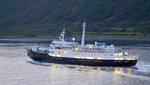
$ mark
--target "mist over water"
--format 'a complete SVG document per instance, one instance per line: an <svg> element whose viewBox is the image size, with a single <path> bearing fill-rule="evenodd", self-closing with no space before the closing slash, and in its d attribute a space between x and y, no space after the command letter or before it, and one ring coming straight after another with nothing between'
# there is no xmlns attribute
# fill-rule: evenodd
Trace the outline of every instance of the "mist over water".
<svg viewBox="0 0 150 85"><path fill-rule="evenodd" d="M133 43L137 42L137 44L131 44L131 43L122 45L121 43L118 47L118 48L122 48L129 51L130 53L139 54L139 60L136 66L130 67L95 67L89 66L71 65L67 64L63 65L61 64L47 63L42 63L35 61L31 60L27 55L26 50L26 48L30 48L34 46L34 43L18 42L4 42L0 41L0 85L150 85L150 45L147 41L140 43L138 41L133 41ZM44 42L45 43L41 43L41 47L45 47L49 46L49 44ZM107 43L111 43L111 41L107 41ZM118 41L121 42L123 41Z"/></svg>

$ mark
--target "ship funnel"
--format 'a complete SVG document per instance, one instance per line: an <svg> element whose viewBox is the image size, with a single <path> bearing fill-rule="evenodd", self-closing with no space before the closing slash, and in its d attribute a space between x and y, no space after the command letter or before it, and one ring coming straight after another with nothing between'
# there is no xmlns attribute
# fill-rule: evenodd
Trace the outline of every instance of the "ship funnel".
<svg viewBox="0 0 150 85"><path fill-rule="evenodd" d="M84 23L82 25L83 29L82 36L81 45L82 47L85 46L85 31L86 25L86 21L84 21Z"/></svg>

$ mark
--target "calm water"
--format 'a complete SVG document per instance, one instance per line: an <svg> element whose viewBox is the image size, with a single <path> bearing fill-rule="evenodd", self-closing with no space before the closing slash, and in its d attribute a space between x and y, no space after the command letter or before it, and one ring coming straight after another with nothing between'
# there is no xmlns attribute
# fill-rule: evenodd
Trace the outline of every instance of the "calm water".
<svg viewBox="0 0 150 85"><path fill-rule="evenodd" d="M10 43L2 42L1 40L0 47L0 85L150 85L150 45L147 41L140 43L138 41L132 42L133 43L138 42L137 44L132 44L128 45L128 44L118 46L119 48L122 47L132 53L138 54L140 55L139 60L136 66L123 68L124 67L92 67L88 66L70 65L65 65L49 63L42 63L36 62L28 58L25 48L28 48L33 46L35 44L29 43L16 43L8 42ZM40 46L46 46L49 44L45 44L45 43ZM123 41L123 42L128 43L124 41Z"/></svg>

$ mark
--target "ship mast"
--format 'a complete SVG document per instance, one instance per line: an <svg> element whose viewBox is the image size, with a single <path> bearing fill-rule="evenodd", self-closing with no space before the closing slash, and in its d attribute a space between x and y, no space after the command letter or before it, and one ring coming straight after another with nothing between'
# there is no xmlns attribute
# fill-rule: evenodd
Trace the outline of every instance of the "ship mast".
<svg viewBox="0 0 150 85"><path fill-rule="evenodd" d="M86 25L86 21L84 21L83 25L82 23L83 30L82 34L81 47L84 47L85 45L85 31Z"/></svg>
<svg viewBox="0 0 150 85"><path fill-rule="evenodd" d="M65 32L65 28L64 28L60 35L61 39L61 41L64 41Z"/></svg>

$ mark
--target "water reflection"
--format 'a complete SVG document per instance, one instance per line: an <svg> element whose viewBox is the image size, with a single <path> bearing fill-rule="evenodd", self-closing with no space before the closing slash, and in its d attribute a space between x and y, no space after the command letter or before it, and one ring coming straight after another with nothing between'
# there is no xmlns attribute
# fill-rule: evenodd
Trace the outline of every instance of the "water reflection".
<svg viewBox="0 0 150 85"><path fill-rule="evenodd" d="M50 66L50 68L54 70L58 70L67 69L65 68L70 69L74 69L80 72L86 72L95 70L100 71L111 72L115 75L120 75L124 74L124 73L128 75L133 74L139 75L139 72L147 71L146 72L148 71L150 74L150 66L147 66L143 65L145 66L139 65L141 66L137 65L139 66L127 67L104 67L100 66L102 67L87 66L77 65L63 64L46 63L42 63L37 61L31 60L33 59L28 59L28 62L36 65L49 66ZM140 75L142 75L141 73Z"/></svg>
<svg viewBox="0 0 150 85"><path fill-rule="evenodd" d="M130 78L131 74L132 75L147 76L150 77L150 72L143 72L142 70L142 73L139 67L95 67L87 66L73 65L64 65L56 64L52 64L50 68L54 70L61 70L61 72L64 68L67 72L67 70L73 69L77 71L78 72L87 72L88 73L88 77L94 77L92 76L96 74L92 72L96 71L107 72L108 72L113 74L114 76L114 77L119 75L120 76L126 76ZM147 74L149 75L145 75L145 73Z"/></svg>

